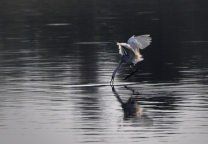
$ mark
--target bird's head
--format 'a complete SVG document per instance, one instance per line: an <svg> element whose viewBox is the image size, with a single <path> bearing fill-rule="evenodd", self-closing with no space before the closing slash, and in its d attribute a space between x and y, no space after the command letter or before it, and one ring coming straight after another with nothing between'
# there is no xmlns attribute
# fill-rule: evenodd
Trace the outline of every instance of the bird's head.
<svg viewBox="0 0 208 144"><path fill-rule="evenodd" d="M115 44L120 45L120 43L118 42Z"/></svg>
<svg viewBox="0 0 208 144"><path fill-rule="evenodd" d="M111 86L113 86L114 78L114 76L112 76L110 83Z"/></svg>

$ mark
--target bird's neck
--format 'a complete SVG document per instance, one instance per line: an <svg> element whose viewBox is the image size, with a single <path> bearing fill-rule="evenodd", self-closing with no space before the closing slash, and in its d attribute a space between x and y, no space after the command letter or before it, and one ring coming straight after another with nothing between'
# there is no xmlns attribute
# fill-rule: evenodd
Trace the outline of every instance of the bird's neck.
<svg viewBox="0 0 208 144"><path fill-rule="evenodd" d="M122 63L123 63L122 60L120 60L117 66L112 74L112 77L115 77L116 73L119 69Z"/></svg>

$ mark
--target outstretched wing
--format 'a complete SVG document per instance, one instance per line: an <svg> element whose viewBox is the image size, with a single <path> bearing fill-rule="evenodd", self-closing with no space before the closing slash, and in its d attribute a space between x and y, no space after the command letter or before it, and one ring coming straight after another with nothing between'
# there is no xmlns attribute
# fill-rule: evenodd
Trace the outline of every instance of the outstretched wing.
<svg viewBox="0 0 208 144"><path fill-rule="evenodd" d="M125 43L117 43L117 44L119 48L119 54L123 55L121 56L129 55L133 56L134 54L134 50L133 49L129 44Z"/></svg>
<svg viewBox="0 0 208 144"><path fill-rule="evenodd" d="M138 36L135 36L137 37L133 36L130 38L129 39L127 43L135 50L138 50L139 52L139 49L143 49L147 47L149 45L150 45L152 38L151 39L150 35L142 35Z"/></svg>

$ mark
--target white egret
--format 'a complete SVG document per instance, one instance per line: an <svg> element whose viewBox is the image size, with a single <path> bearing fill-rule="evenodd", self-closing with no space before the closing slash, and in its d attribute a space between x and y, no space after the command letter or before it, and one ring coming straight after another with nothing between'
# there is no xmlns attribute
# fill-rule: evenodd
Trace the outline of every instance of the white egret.
<svg viewBox="0 0 208 144"><path fill-rule="evenodd" d="M119 49L119 53L121 56L120 60L117 66L113 72L112 74L112 78L110 83L113 83L116 73L119 69L122 63L126 63L128 66L129 64L132 71L133 72L124 79L126 79L133 74L139 70L135 67L136 63L137 63L143 60L142 56L139 51L141 49L143 49L150 45L152 38L147 34L148 35L132 36L132 37L128 39L127 43L117 43ZM134 67L136 70L135 72L133 69Z"/></svg>

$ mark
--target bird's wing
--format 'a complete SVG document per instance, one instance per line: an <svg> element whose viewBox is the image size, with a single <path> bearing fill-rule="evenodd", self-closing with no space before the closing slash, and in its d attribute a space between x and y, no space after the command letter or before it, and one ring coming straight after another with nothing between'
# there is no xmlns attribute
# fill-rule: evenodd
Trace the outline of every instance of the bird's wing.
<svg viewBox="0 0 208 144"><path fill-rule="evenodd" d="M119 54L123 55L121 56L126 55L134 55L134 50L129 44L125 43L117 43L117 44L119 48Z"/></svg>
<svg viewBox="0 0 208 144"><path fill-rule="evenodd" d="M133 36L130 38L129 39L127 43L135 50L139 51L139 49L143 49L147 47L149 45L150 45L152 38L151 39L150 35L142 35L138 36L135 36L137 37Z"/></svg>

